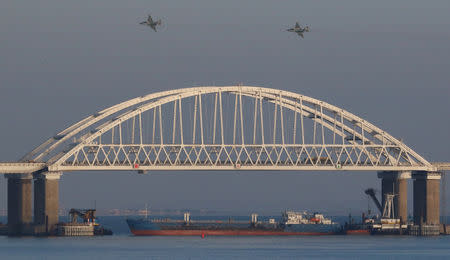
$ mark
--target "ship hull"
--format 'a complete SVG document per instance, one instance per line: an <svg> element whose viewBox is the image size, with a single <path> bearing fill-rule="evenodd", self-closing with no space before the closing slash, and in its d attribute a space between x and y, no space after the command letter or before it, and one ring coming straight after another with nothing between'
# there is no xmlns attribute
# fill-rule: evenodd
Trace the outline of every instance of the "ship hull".
<svg viewBox="0 0 450 260"><path fill-rule="evenodd" d="M371 233L372 232L368 229L356 229L352 230L346 230L346 234L349 235L370 235Z"/></svg>
<svg viewBox="0 0 450 260"><path fill-rule="evenodd" d="M137 236L306 236L310 235L314 236L321 235L332 235L340 233L340 226L334 225L323 225L319 224L305 225L290 225L284 228L270 227L248 227L247 224L241 225L237 224L233 225L214 225L212 226L208 224L197 226L183 226L173 223L155 223L148 221L127 220L131 233Z"/></svg>
<svg viewBox="0 0 450 260"><path fill-rule="evenodd" d="M137 236L299 236L310 235L314 236L321 235L333 235L338 233L336 232L321 233L319 232L295 232L273 231L260 231L228 230L218 230L214 231L210 230L131 230L132 233Z"/></svg>

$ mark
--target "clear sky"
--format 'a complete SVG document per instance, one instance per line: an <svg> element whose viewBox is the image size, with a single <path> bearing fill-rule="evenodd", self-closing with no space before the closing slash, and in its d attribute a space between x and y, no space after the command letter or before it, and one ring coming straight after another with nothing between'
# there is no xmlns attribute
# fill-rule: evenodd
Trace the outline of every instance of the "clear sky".
<svg viewBox="0 0 450 260"><path fill-rule="evenodd" d="M288 90L320 99L345 109L373 123L398 138L430 161L450 161L450 101L450 1L286 1L251 0L211 1L204 0L152 1L86 1L23 1L3 0L0 11L0 161L15 161L53 134L90 114L130 98L163 90L201 85L230 85L240 83ZM138 208L146 203L155 208L203 208L242 212L277 212L286 208L320 209L332 213L358 212L368 206L363 191L367 187L381 187L375 173L245 173L225 172L221 173L167 172L144 176L128 173L112 173L72 172L63 175L60 185L60 206L65 207L91 207L95 199L98 208ZM139 24L149 13L163 20L163 29L157 33ZM312 30L302 38L284 31L297 21L311 25ZM0 177L0 209L6 208L6 179Z"/></svg>

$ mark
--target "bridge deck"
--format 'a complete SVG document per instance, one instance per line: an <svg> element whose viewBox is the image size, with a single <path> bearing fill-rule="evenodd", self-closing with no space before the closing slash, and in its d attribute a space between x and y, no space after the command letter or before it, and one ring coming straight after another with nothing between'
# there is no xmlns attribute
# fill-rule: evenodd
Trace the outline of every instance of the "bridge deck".
<svg viewBox="0 0 450 260"><path fill-rule="evenodd" d="M450 171L450 162L432 162L432 165L436 167L437 169L437 171Z"/></svg>
<svg viewBox="0 0 450 260"><path fill-rule="evenodd" d="M0 174L11 174L15 173L17 174L28 173L32 173L43 169L47 166L46 165L45 163L35 163L15 162L0 162Z"/></svg>
<svg viewBox="0 0 450 260"><path fill-rule="evenodd" d="M450 171L450 162L434 162L433 165L435 169L428 169L427 167L397 166L347 166L343 165L342 168L337 169L335 166L329 165L301 165L296 166L288 165L250 165L242 164L238 166L232 164L226 165L214 165L216 166L197 164L199 165L153 165L149 166L139 165L139 167L127 165L110 167L112 166L99 165L87 166L89 165L60 166L56 169L51 168L48 170L63 171L86 171L112 170L125 171L138 170L142 171L161 170L259 170L257 171L266 170L275 171L279 170L288 171L300 171L304 170L309 171L334 171L338 170L345 171L409 171L430 171L434 170L441 171ZM0 162L0 174L15 174L31 173L45 169L47 167L45 163L6 162Z"/></svg>

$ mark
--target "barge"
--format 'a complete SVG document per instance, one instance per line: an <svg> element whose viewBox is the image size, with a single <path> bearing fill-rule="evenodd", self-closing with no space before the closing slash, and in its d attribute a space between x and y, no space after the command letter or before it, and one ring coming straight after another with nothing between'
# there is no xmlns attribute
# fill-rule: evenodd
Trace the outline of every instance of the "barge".
<svg viewBox="0 0 450 260"><path fill-rule="evenodd" d="M64 223L58 223L56 230L56 235L61 236L87 236L108 235L112 235L112 231L101 226L97 221L95 214L96 209L71 209L69 213L69 217L72 222ZM79 218L81 218L83 222L78 222Z"/></svg>

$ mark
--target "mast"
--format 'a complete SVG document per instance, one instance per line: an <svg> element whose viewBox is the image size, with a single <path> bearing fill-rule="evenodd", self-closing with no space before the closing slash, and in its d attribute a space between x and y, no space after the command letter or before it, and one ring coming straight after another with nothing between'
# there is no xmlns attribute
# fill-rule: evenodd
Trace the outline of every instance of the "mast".
<svg viewBox="0 0 450 260"><path fill-rule="evenodd" d="M145 207L145 218L148 219L148 205L146 202Z"/></svg>

